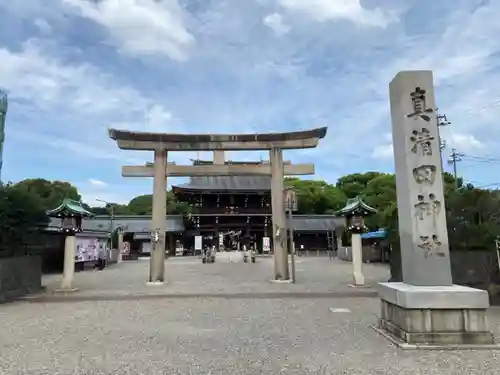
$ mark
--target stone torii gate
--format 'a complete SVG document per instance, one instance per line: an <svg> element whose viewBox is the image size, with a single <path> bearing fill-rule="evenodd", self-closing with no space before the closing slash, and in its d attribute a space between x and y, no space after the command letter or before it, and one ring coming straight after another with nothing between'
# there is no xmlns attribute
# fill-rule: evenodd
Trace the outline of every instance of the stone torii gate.
<svg viewBox="0 0 500 375"><path fill-rule="evenodd" d="M123 177L153 177L152 239L153 245L151 256L149 283L159 284L164 282L166 195L166 181L168 176L206 176L249 175L271 175L271 194L275 274L275 280L281 281L290 280L288 269L288 252L280 234L286 227L283 199L284 175L302 175L314 173L314 165L310 164L296 165L283 163L283 150L294 149L315 148L321 139L326 136L327 127L310 130L282 133L246 134L178 134L137 132L113 129L109 129L109 137L116 141L119 149L150 151L154 151L154 160L151 166L125 166L122 171ZM214 151L214 165L179 166L168 162L168 151ZM270 150L270 164L248 165L238 165L224 164L224 151L244 151L248 150Z"/></svg>

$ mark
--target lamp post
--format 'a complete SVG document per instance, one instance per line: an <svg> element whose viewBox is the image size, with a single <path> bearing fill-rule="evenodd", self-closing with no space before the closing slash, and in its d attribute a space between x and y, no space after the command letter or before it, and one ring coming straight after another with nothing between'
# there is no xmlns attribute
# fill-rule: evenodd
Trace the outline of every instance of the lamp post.
<svg viewBox="0 0 500 375"><path fill-rule="evenodd" d="M110 223L109 231L110 233L110 246L112 250L113 248L113 232L114 228L115 208L115 204L104 200L102 199L97 198L94 200L104 203L109 206L111 210Z"/></svg>
<svg viewBox="0 0 500 375"><path fill-rule="evenodd" d="M296 283L295 260L295 253L294 234L293 215L293 211L298 211L298 201L296 193L294 189L290 187L285 187L283 192L285 213L288 214L287 226L289 235L289 246L291 258L291 273L292 283Z"/></svg>

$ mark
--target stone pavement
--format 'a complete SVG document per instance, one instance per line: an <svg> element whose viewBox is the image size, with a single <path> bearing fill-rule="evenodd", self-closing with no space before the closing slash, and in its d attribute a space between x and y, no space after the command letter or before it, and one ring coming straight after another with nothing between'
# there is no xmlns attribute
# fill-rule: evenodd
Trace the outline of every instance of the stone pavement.
<svg viewBox="0 0 500 375"><path fill-rule="evenodd" d="M268 281L272 275L272 259L262 259L256 264L202 264L198 258L168 259L166 267L169 282L163 286L146 286L149 261L142 260L113 266L103 271L77 273L76 284L82 290L69 297L51 296L51 289L57 286L57 278L50 276L45 279L49 295L0 306L0 374L271 374L413 374L498 374L499 353L494 351L401 351L368 327L378 319L379 300L365 293L371 289L354 289L347 286L350 281L350 264L323 258L298 259L297 270L298 284L273 284ZM366 278L372 283L388 278L387 266L365 265ZM495 333L499 335L500 309L491 309L489 316Z"/></svg>

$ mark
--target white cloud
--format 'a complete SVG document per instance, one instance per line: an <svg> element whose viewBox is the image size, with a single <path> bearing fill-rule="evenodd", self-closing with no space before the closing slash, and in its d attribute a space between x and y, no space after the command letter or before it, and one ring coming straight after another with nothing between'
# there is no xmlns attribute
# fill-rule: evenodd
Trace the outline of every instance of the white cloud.
<svg viewBox="0 0 500 375"><path fill-rule="evenodd" d="M375 147L372 152L371 157L375 159L388 159L393 158L394 154L393 153L392 134L390 133L386 133L382 135L382 144Z"/></svg>
<svg viewBox="0 0 500 375"><path fill-rule="evenodd" d="M52 28L49 23L45 20L41 18L37 18L34 23L35 26L39 29L42 34L51 34L52 30Z"/></svg>
<svg viewBox="0 0 500 375"><path fill-rule="evenodd" d="M272 13L264 17L263 21L264 25L265 25L272 29L276 34L280 35L288 33L291 30L290 26L289 26L284 23L282 15L278 13Z"/></svg>
<svg viewBox="0 0 500 375"><path fill-rule="evenodd" d="M460 152L476 152L484 149L485 145L474 136L470 134L460 133L453 133L450 138L448 142L450 146L456 148Z"/></svg>
<svg viewBox="0 0 500 375"><path fill-rule="evenodd" d="M470 134L460 133L452 133L449 137L443 136L443 138L446 142L448 149L452 148L456 148L458 152L464 152L471 153L480 151L484 149L485 145L474 136ZM389 159L393 158L393 145L392 140L387 140L387 135L385 135L386 141L387 143L377 146L374 148L371 156L376 159Z"/></svg>
<svg viewBox="0 0 500 375"><path fill-rule="evenodd" d="M187 52L194 42L194 38L185 27L182 18L182 12L176 0L155 1L151 0L104 0L97 2L92 2L84 0L63 0L73 11L79 10L81 16L91 20L108 29L113 43L120 50L132 56L157 55L167 56L175 60L183 60L187 58Z"/></svg>
<svg viewBox="0 0 500 375"><path fill-rule="evenodd" d="M10 133L29 142L43 143L56 149L68 150L76 154L96 159L120 160L137 162L136 157L126 157L108 138L107 129L111 124L123 122L125 128L130 128L130 124L134 124L133 130L161 131L167 129L167 125L177 121L171 113L132 87L119 84L114 76L107 74L97 67L86 62L74 63L67 63L47 52L48 48L41 40L31 39L23 44L21 50L16 52L0 47L0 87L6 87L12 104L10 112L15 111L19 112L23 103L29 103L30 112L25 113L36 119L33 129L11 129ZM44 116L52 117L57 112L55 119L62 122L64 126L50 126L50 124L36 123ZM144 109L150 106L149 122L144 121ZM127 119L126 123L115 119ZM74 137L76 130L79 137Z"/></svg>
<svg viewBox="0 0 500 375"><path fill-rule="evenodd" d="M372 157L378 159L389 159L393 157L393 147L392 143L388 144L387 144L375 147L375 148L372 153Z"/></svg>
<svg viewBox="0 0 500 375"><path fill-rule="evenodd" d="M372 10L367 9L362 6L360 0L279 0L281 6L292 11L301 12L306 14L317 21L322 22L333 20L347 20L357 24L369 26L385 27L391 22L395 20L394 16L377 8Z"/></svg>
<svg viewBox="0 0 500 375"><path fill-rule="evenodd" d="M115 194L96 191L94 189L86 187L81 188L78 186L79 193L82 197L82 201L91 206L92 207L104 207L108 204L104 202L122 204L126 204L130 201L130 197L127 195L119 195Z"/></svg>
<svg viewBox="0 0 500 375"><path fill-rule="evenodd" d="M91 185L96 186L102 187L106 187L108 184L100 180L91 178L87 180Z"/></svg>
<svg viewBox="0 0 500 375"><path fill-rule="evenodd" d="M101 180L93 178L90 178L82 182L75 181L74 184L77 188L81 196L83 201L93 207L103 207L110 203L126 204L130 199L130 194L127 194L127 184L109 184ZM134 182L129 180L129 184Z"/></svg>
<svg viewBox="0 0 500 375"><path fill-rule="evenodd" d="M70 64L64 63L59 59L48 54L44 49L44 45L40 40L32 39L24 43L21 50L14 52L8 49L0 48L0 86L6 87L9 91L11 99L19 99L28 101L41 109L47 109L52 106L64 103L66 109L70 106L75 110L86 115L107 112L125 108L130 109L144 107L146 99L134 89L115 84L112 76L104 73L96 66L83 62L76 64Z"/></svg>
<svg viewBox="0 0 500 375"><path fill-rule="evenodd" d="M145 131L154 132L176 132L168 125L171 125L174 119L172 113L167 111L162 107L157 105L153 105L152 107L146 110L146 118Z"/></svg>
<svg viewBox="0 0 500 375"><path fill-rule="evenodd" d="M110 124L110 128L129 130L134 130L148 132L169 133L189 132L189 129L184 128L180 119L175 118L172 113L166 110L161 106L156 104L149 107L145 107L142 117L138 115L136 121L120 122Z"/></svg>

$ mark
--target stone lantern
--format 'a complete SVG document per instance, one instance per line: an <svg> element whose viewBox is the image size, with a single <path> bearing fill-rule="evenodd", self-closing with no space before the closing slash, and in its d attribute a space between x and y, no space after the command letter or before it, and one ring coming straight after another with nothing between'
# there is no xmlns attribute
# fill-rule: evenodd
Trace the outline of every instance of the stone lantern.
<svg viewBox="0 0 500 375"><path fill-rule="evenodd" d="M367 229L364 223L364 218L377 212L377 210L363 202L360 197L355 197L357 198L348 199L344 208L338 211L337 214L345 217L346 223L346 229L351 235L351 246L353 270L353 282L352 286L364 286L364 276L362 270L362 246L361 233L365 232Z"/></svg>
<svg viewBox="0 0 500 375"><path fill-rule="evenodd" d="M59 291L62 292L70 292L78 290L72 286L73 282L75 269L76 245L76 234L82 231L82 222L84 218L93 216L93 214L85 209L80 202L69 199L64 199L62 203L56 208L47 212L48 217L60 218L61 220L60 232L65 236L64 263L63 275Z"/></svg>

